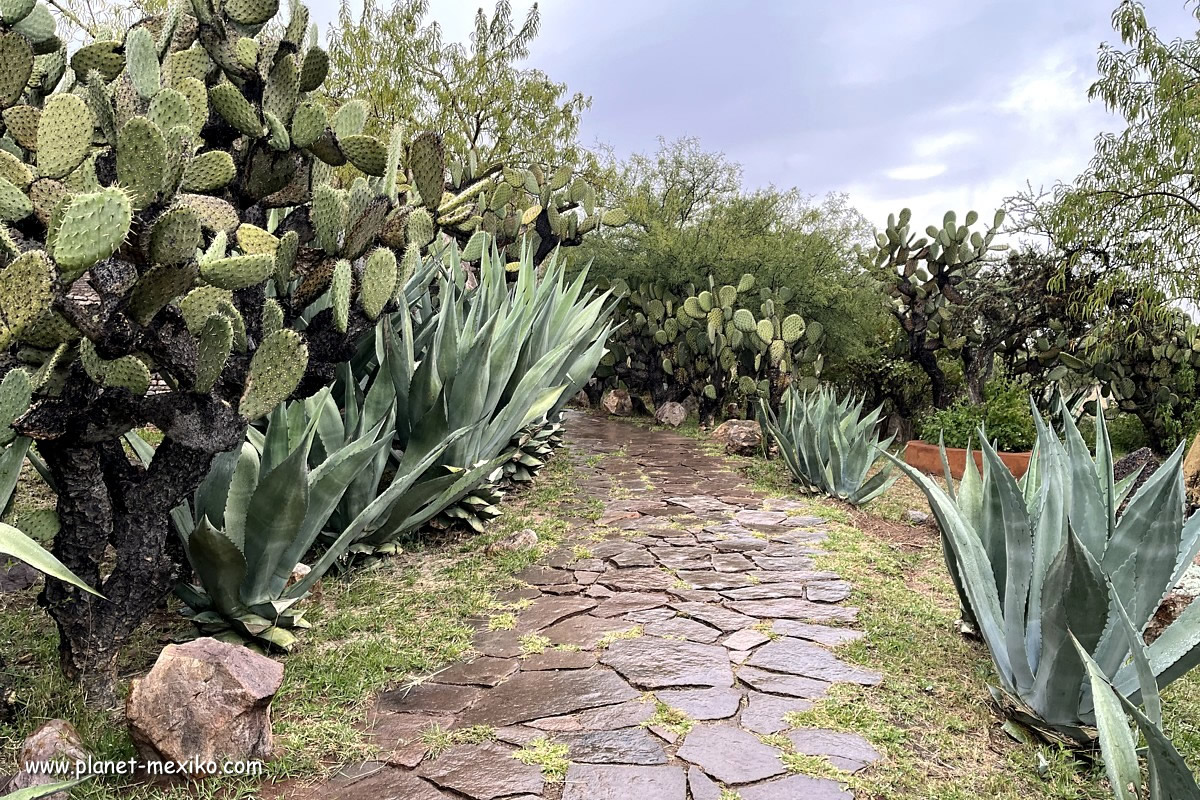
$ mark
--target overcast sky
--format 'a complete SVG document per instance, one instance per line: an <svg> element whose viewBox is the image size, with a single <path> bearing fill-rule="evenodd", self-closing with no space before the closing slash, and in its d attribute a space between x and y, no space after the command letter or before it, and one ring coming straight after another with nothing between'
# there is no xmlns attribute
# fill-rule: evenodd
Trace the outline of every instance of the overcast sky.
<svg viewBox="0 0 1200 800"><path fill-rule="evenodd" d="M657 137L697 136L706 149L720 151L743 165L745 186L796 187L812 195L841 190L877 226L902 205L912 207L918 228L939 220L947 208L979 210L983 217L1030 181L1036 186L1073 178L1088 161L1096 133L1119 127L1100 104L1086 101L1100 42L1118 40L1109 23L1114 0L590 0L542 0L542 29L528 63L594 100L582 123L584 143L607 142L621 156L654 150ZM431 0L431 16L442 24L446 40L466 40L474 10L492 0ZM1196 25L1183 0L1146 0L1150 20L1166 38L1194 35ZM324 35L334 7L318 0L311 5ZM515 18L522 19L531 2L513 0Z"/></svg>

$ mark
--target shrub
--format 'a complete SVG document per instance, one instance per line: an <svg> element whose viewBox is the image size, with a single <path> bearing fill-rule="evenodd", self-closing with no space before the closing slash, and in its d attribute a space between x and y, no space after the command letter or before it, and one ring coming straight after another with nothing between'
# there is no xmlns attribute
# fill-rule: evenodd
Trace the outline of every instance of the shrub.
<svg viewBox="0 0 1200 800"><path fill-rule="evenodd" d="M998 450L1010 452L1022 452L1030 450L1035 438L1035 429L1031 409L1023 388L1015 383L1003 380L995 380L986 387L984 405L976 405L963 397L948 408L935 411L926 416L922 422L920 433L922 440L936 443L941 435L947 447L965 448L978 441L978 433L981 427Z"/></svg>

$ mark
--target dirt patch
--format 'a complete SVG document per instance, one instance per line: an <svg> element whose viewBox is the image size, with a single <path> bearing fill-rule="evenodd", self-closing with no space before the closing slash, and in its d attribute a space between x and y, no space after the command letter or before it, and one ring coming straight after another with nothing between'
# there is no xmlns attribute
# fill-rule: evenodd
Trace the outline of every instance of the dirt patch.
<svg viewBox="0 0 1200 800"><path fill-rule="evenodd" d="M909 552L922 551L932 547L940 547L939 532L932 521L919 525L885 519L865 511L860 511L847 506L854 527L874 537L884 540L903 551Z"/></svg>

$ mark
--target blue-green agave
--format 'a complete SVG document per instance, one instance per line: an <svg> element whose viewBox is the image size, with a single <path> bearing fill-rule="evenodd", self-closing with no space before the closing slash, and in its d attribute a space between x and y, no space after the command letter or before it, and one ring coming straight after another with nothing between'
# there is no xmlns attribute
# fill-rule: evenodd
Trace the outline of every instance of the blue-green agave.
<svg viewBox="0 0 1200 800"><path fill-rule="evenodd" d="M946 560L968 620L977 628L993 659L999 685L992 692L1012 717L1045 733L1083 743L1093 742L1096 711L1089 666L1133 705L1145 697L1131 643L1142 636L1158 608L1200 549L1200 514L1186 520L1181 447L1128 499L1134 476L1115 482L1111 446L1102 415L1097 420L1094 458L1066 408L1061 414L1062 440L1036 411L1037 440L1028 472L1018 481L1011 474L981 431L983 469L980 475L968 453L965 474L956 489L947 471L947 488L896 459L898 466L923 489L941 529ZM1193 604L1146 649L1149 675L1164 687L1200 662L1200 604ZM1072 634L1093 664L1089 665L1072 644ZM1123 616L1137 636L1122 633Z"/></svg>
<svg viewBox="0 0 1200 800"><path fill-rule="evenodd" d="M864 415L862 398L855 402L853 397L838 398L831 388L823 386L814 391L802 393L790 386L782 400L780 411L777 417L764 399L760 401L760 420L772 439L778 444L780 455L797 481L808 491L820 493L858 505L865 504L887 490L897 479L888 466L867 477L894 437L880 441L878 431L882 406Z"/></svg>

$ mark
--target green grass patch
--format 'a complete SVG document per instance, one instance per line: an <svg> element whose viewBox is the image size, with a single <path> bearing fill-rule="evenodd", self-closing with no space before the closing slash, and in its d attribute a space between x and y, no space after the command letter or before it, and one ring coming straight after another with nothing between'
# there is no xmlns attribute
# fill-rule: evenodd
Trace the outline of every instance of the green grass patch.
<svg viewBox="0 0 1200 800"><path fill-rule="evenodd" d="M570 763L567 758L569 749L567 744L555 743L545 738L539 738L531 741L521 749L513 753L513 757L525 764L540 767L544 781L553 784L564 783Z"/></svg>

